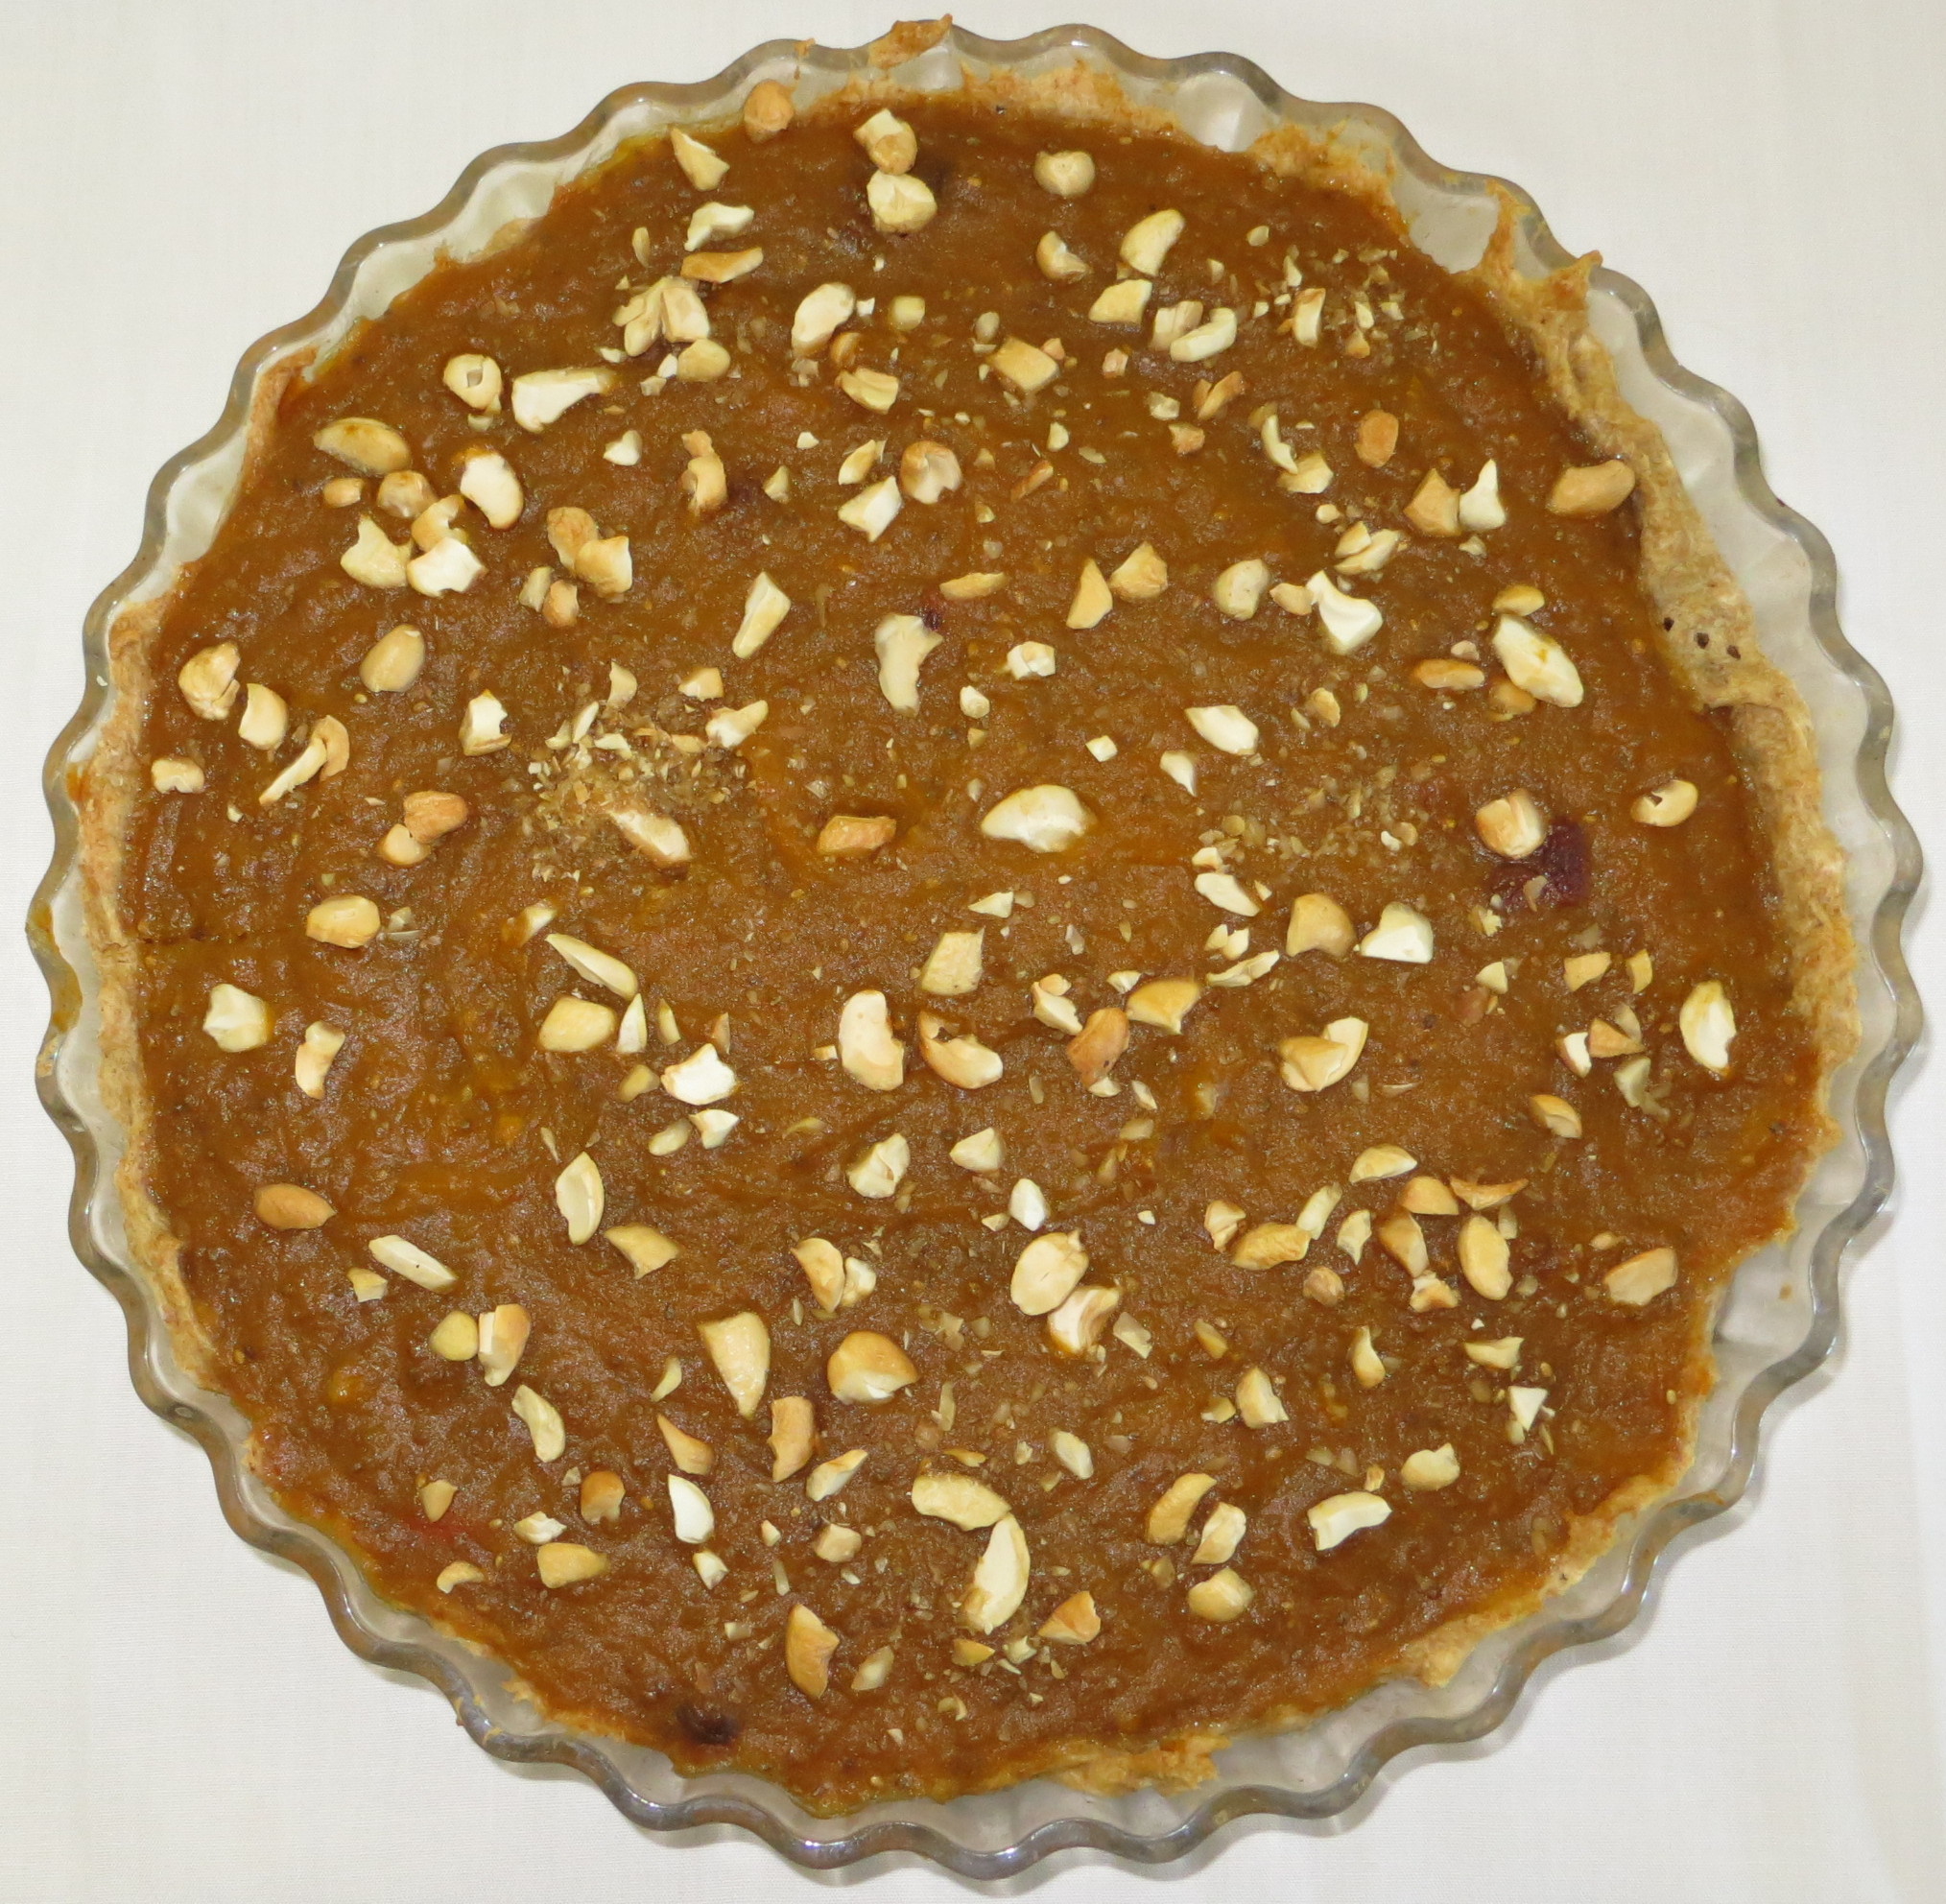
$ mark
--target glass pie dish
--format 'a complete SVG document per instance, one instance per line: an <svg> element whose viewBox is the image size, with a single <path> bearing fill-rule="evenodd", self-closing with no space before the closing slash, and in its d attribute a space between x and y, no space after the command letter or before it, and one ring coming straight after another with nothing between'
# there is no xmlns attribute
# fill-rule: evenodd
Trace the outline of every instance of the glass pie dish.
<svg viewBox="0 0 1946 1904"><path fill-rule="evenodd" d="M682 1776L654 1751L563 1727L522 1698L501 1662L378 1598L348 1553L280 1508L245 1458L249 1424L229 1403L199 1387L173 1352L164 1296L137 1270L114 1181L125 1135L101 1085L102 995L88 950L74 792L113 707L106 654L116 618L162 596L209 544L243 478L250 421L260 392L300 353L323 356L447 256L468 257L545 208L556 189L646 132L728 117L756 81L781 79L806 103L869 74L917 91L944 91L989 75L1043 80L1080 62L1112 79L1137 109L1164 113L1205 144L1240 151L1278 125L1293 126L1388 184L1414 244L1448 270L1473 264L1510 202L1518 270L1535 279L1569 263L1528 199L1498 181L1437 168L1389 117L1369 107L1310 105L1285 94L1255 67L1224 56L1150 62L1089 29L1062 29L1004 45L937 29L904 29L875 46L847 53L776 42L699 85L626 87L561 140L485 154L435 211L354 245L319 309L247 352L219 425L157 476L137 560L95 604L87 627L90 692L49 761L59 847L31 928L56 997L41 1070L42 1094L78 1154L73 1229L80 1253L121 1298L131 1321L132 1375L145 1400L202 1440L233 1528L313 1575L346 1643L367 1659L416 1673L443 1690L473 1738L500 1757L568 1764L594 1778L626 1815L653 1829L739 1824L808 1867L834 1867L894 1849L923 1855L966 1877L1005 1877L1061 1848L1087 1845L1150 1864L1184 1854L1228 1820L1255 1813L1317 1818L1351 1805L1400 1751L1476 1739L1505 1719L1540 1660L1620 1629L1643 1606L1660 1558L1680 1532L1730 1506L1748 1483L1764 1409L1818 1363L1836 1337L1842 1250L1885 1201L1892 1177L1883 1116L1886 1084L1915 1035L1918 1009L1898 952L1897 926L1917 879L1917 847L1884 790L1889 708L1877 676L1845 646L1833 618L1834 569L1822 539L1769 496L1742 408L1673 364L1648 298L1623 277L1596 274L1589 321L1614 361L1624 397L1663 432L1683 480L1752 606L1768 655L1795 680L1815 718L1828 822L1847 856L1846 899L1860 949L1861 1046L1833 1083L1830 1107L1841 1135L1799 1198L1795 1234L1741 1266L1716 1320L1717 1387L1702 1416L1693 1467L1674 1492L1625 1524L1613 1547L1568 1591L1482 1643L1443 1686L1394 1680L1304 1728L1240 1740L1222 1753L1217 1780L1187 1792L1089 1797L1049 1780L941 1804L901 1801L829 1820L804 1814L778 1789L741 1773Z"/></svg>

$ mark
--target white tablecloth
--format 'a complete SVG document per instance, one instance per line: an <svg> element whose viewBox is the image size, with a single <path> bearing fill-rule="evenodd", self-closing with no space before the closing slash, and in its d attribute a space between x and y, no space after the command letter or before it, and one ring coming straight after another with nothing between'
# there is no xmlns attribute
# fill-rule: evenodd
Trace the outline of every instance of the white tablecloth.
<svg viewBox="0 0 1946 1904"><path fill-rule="evenodd" d="M704 77L756 41L789 33L853 44L888 25L886 11L836 1L371 0L306 7L238 0L12 0L0 20L0 615L6 637L0 916L19 919L48 847L36 770L80 690L79 626L89 599L133 553L150 473L213 420L243 345L315 302L343 246L372 226L430 206L479 150L563 130L625 80ZM516 1775L472 1748L435 1694L369 1671L339 1646L307 1582L238 1544L221 1526L202 1455L145 1412L126 1383L120 1313L72 1260L63 1230L68 1157L29 1086L44 997L19 939L0 970L0 1165L6 1207L0 1425L0 1897L28 1904L142 1898L148 1904L530 1903L544 1897L802 1895L806 1884L748 1843L676 1848L641 1838L578 1779ZM1759 420L1774 485L1837 544L1850 634L1888 676L1905 721L1899 795L1945 851L1946 359L1938 192L1946 178L1946 15L1924 0L1640 0L1604 8L1538 0L1404 0L1329 7L1292 0L1094 1L1092 15L1148 53L1246 52L1297 92L1388 105L1439 158L1520 179L1570 246L1596 247L1652 291L1682 359L1740 393ZM1896 1222L1851 1273L1851 1332L1831 1374L1774 1426L1757 1499L1677 1564L1654 1616L1609 1657L1555 1675L1509 1729L1471 1759L1412 1768L1350 1828L1246 1832L1180 1879L1186 1895L1293 1899L1875 1904L1946 1897L1941 1715L1946 1709L1945 1108L1937 1071L1907 1088L1897 1116L1908 1178ZM999 37L1053 22L1070 10L988 0L965 23ZM1062 1897L1134 1896L1146 1879L1061 1861ZM1919 921L1920 982L1946 999L1946 934ZM878 1878L874 1896L938 1894L938 1878L908 1869Z"/></svg>

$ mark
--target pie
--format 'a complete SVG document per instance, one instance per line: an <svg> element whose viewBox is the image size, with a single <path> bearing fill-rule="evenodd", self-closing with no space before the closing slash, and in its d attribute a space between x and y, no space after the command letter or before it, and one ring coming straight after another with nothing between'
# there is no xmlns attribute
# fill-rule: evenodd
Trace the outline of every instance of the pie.
<svg viewBox="0 0 1946 1904"><path fill-rule="evenodd" d="M330 355L266 379L237 496L207 555L114 631L116 713L83 788L108 1090L131 1137L120 1196L182 1357L249 1417L253 1467L286 1506L344 1543L383 1597L489 1651L558 1720L774 1781L819 1813L1056 1774L1100 1791L1203 1779L1225 1741L1333 1710L1388 1677L1447 1678L1475 1643L1575 1579L1686 1466L1726 1277L1778 1234L1829 1131L1824 1084L1852 1043L1851 948L1804 707L1771 663L1654 430L1626 409L1585 319L1588 260L1536 284L1514 270L1512 206L1480 267L1455 277L1412 248L1382 181L1291 130L1225 155L1079 71L922 97L874 80L800 109L775 82L751 90L741 120L633 143L476 258L444 262Z"/></svg>

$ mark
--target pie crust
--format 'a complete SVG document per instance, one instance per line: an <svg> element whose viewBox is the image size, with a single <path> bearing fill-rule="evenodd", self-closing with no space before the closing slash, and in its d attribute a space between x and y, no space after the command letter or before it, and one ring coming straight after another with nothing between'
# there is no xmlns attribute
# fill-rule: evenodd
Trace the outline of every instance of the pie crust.
<svg viewBox="0 0 1946 1904"><path fill-rule="evenodd" d="M1536 282L1516 268L1517 206L1507 198L1499 229L1469 278L1537 355L1556 401L1599 451L1625 459L1635 473L1643 586L1664 618L1663 658L1701 707L1721 711L1736 757L1762 819L1791 964L1792 1008L1810 1031L1819 1094L1858 1043L1853 941L1843 902L1841 855L1823 820L1814 732L1797 687L1763 654L1749 608L1684 488L1660 432L1624 402L1608 356L1587 323L1587 286L1596 256ZM151 655L173 596L125 608L110 631L113 710L79 793L88 930L101 979L103 1092L129 1138L116 1181L134 1258L155 1293L180 1363L212 1389L223 1386L219 1349L203 1330L179 1274L179 1246L152 1189L155 1130L139 1057L138 947L122 911L121 881L131 812L149 793L141 727L157 683ZM1701 1392L1690 1396L1682 1442L1658 1470L1639 1476L1573 1526L1541 1588L1514 1593L1427 1634L1402 1653L1396 1669L1436 1684L1448 1679L1485 1634L1520 1619L1577 1579L1616 1539L1619 1526L1674 1485L1686 1467ZM1208 1728L1135 1749L1080 1740L1036 1766L1092 1793L1194 1786L1215 1775L1212 1758L1230 1739ZM1173 130L1168 116L1131 103L1110 76L1078 66L1044 76L1007 74L968 80L972 98L1057 116L1093 134ZM1349 154L1284 126L1251 148L1263 167L1356 197L1405 235L1388 182ZM238 488L248 485L286 391L311 368L307 352L281 358L260 377L251 403L251 446ZM883 79L856 83L838 109L925 108L923 98ZM943 23L898 28L875 57L887 70L938 40ZM1708 1369L1710 1314L1698 1310L1693 1354L1699 1369ZM555 1716L600 1733L613 1726L603 1712L560 1710ZM1823 1138L1804 1151L1804 1173L1835 1133L1826 1118ZM1313 1713L1270 1714L1268 1725L1303 1724Z"/></svg>

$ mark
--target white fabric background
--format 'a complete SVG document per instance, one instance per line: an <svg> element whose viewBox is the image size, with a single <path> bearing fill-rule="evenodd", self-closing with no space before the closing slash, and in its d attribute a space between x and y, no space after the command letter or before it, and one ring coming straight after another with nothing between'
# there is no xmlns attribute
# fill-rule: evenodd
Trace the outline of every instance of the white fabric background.
<svg viewBox="0 0 1946 1904"><path fill-rule="evenodd" d="M315 302L343 247L369 226L430 206L480 149L561 131L625 80L704 77L756 41L789 32L848 45L885 29L889 8L832 0L728 0L676 7L607 0L368 0L311 7L220 0L0 0L0 602L8 702L0 728L0 918L19 920L49 845L36 774L80 689L79 629L87 602L133 553L150 473L215 417L241 348ZM120 1313L72 1260L62 1228L69 1163L30 1091L45 998L13 935L0 964L0 1897L24 1904L502 1900L806 1894L807 1883L746 1842L679 1848L641 1838L578 1779L516 1775L471 1748L431 1691L385 1679L340 1648L308 1583L234 1541L219 1520L202 1455L142 1410L125 1380ZM1388 105L1440 159L1522 180L1570 246L1595 246L1651 289L1683 361L1738 392L1760 422L1775 487L1833 537L1850 633L1890 678L1905 723L1895 784L1937 852L1946 852L1946 675L1938 665L1946 399L1937 192L1946 178L1946 14L1928 0L1640 0L1605 8L1547 0L1092 1L1086 11L1145 52L1244 51L1298 92ZM1467 1761L1412 1768L1349 1829L1244 1832L1177 1881L1184 1895L1314 1899L1876 1904L1946 1897L1941 1713L1946 1713L1946 1303L1942 1079L1910 1082L1898 1107L1907 1179L1896 1223L1851 1273L1852 1329L1834 1371L1773 1428L1759 1500L1678 1563L1654 1617L1608 1658L1554 1676L1512 1728ZM1155 1879L1061 1860L1050 1884L1063 1899L1131 1897ZM980 0L961 18L996 37L1052 23L1069 9ZM1914 938L1922 986L1946 1000L1946 935L1922 918ZM939 1895L937 1876L907 1869L877 1876L874 1897Z"/></svg>

